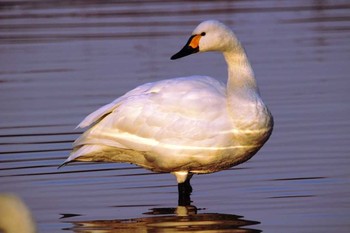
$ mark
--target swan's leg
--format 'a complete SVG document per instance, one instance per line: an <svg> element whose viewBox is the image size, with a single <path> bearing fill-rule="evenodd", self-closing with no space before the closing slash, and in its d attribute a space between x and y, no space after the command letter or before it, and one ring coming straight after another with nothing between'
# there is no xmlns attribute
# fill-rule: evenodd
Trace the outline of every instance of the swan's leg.
<svg viewBox="0 0 350 233"><path fill-rule="evenodd" d="M192 192L192 188L190 184L190 180L189 179L182 183L179 183L178 186L178 205L181 206L188 206L191 204L191 200L190 196Z"/></svg>
<svg viewBox="0 0 350 233"><path fill-rule="evenodd" d="M184 172L174 172L173 174L176 176L178 184L178 205L181 206L186 206L190 205L191 201L190 196L193 190L190 184L190 180L193 174L192 173Z"/></svg>
<svg viewBox="0 0 350 233"><path fill-rule="evenodd" d="M192 188L190 184L190 180L189 179L187 180L186 181L182 183L178 183L178 189L179 195L189 195L191 194L193 189Z"/></svg>

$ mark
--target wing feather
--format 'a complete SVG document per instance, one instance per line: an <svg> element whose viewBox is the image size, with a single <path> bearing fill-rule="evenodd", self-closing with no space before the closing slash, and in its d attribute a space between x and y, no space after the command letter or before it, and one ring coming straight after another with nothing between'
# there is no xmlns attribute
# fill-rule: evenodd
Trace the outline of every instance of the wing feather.
<svg viewBox="0 0 350 233"><path fill-rule="evenodd" d="M210 129L223 129L227 128L226 114L222 112L225 107L226 99L225 86L212 78L195 76L191 78L180 78L160 81L158 82L145 84L131 91L109 104L102 107L85 118L79 127L85 127L96 123L79 138L75 141L74 146L79 147L86 145L101 145L140 151L151 151L160 144L169 145L187 146L192 145L199 146L210 146L213 141L220 143L218 132L215 132Z"/></svg>

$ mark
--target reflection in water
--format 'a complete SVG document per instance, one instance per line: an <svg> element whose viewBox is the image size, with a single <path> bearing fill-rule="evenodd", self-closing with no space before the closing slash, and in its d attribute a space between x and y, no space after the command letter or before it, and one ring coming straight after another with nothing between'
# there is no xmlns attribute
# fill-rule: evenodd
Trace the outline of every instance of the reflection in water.
<svg viewBox="0 0 350 233"><path fill-rule="evenodd" d="M204 213L198 214L196 206L179 206L176 208L154 208L149 212L143 214L146 215L154 215L151 217L144 217L132 219L117 220L102 220L80 221L72 221L73 227L69 228L74 232L85 233L101 232L108 233L120 231L125 232L187 232L229 232L252 233L262 232L261 230L245 228L247 226L259 224L257 221L246 220L241 216L229 214L209 213Z"/></svg>

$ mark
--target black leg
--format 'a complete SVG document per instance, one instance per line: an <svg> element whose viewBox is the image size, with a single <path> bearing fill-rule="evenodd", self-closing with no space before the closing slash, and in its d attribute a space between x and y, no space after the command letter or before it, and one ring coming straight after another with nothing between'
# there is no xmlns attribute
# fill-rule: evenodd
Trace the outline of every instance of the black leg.
<svg viewBox="0 0 350 233"><path fill-rule="evenodd" d="M192 188L190 184L190 179L187 179L186 181L182 183L178 183L178 195L179 193L178 204L180 206L189 206L191 202L190 196L192 192Z"/></svg>

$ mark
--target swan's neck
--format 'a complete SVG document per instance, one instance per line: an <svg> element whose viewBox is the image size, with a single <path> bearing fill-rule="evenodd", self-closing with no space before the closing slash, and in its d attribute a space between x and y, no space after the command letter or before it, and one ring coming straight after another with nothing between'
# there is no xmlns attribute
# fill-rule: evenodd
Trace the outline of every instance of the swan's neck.
<svg viewBox="0 0 350 233"><path fill-rule="evenodd" d="M246 97L249 98L250 93L258 93L258 89L256 81L254 77L254 74L245 52L241 46L238 46L234 49L223 53L228 66L228 78L227 87L228 95L237 95L242 98Z"/></svg>
<svg viewBox="0 0 350 233"><path fill-rule="evenodd" d="M272 125L272 119L271 115L261 99L253 71L244 50L241 46L237 45L233 50L224 52L224 56L228 66L227 98L227 108L232 121L237 143L243 145L263 145L271 133Z"/></svg>
<svg viewBox="0 0 350 233"><path fill-rule="evenodd" d="M237 128L245 128L253 122L259 121L259 113L263 104L260 97L256 81L254 77L253 71L251 67L247 57L242 47L236 46L234 50L230 51L224 52L224 56L228 66L227 98L228 109L232 118L235 122Z"/></svg>

